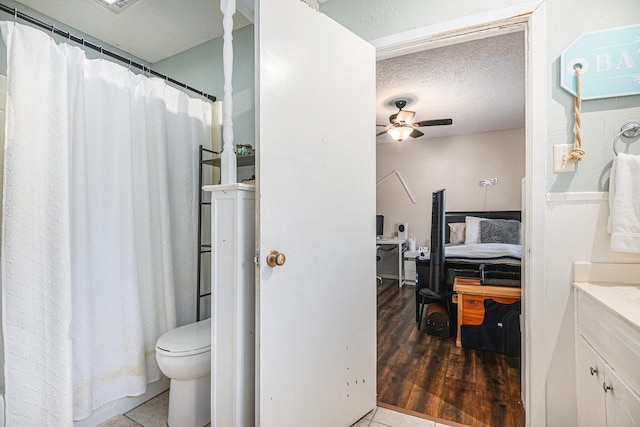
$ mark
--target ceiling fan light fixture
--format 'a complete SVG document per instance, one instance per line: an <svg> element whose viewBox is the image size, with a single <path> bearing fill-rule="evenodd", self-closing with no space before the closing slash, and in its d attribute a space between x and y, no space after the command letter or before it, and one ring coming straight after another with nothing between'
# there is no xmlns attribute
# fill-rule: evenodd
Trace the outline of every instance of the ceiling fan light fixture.
<svg viewBox="0 0 640 427"><path fill-rule="evenodd" d="M396 127L393 127L386 132L395 140L399 142L400 142L407 138L414 130L414 128L409 126L400 126Z"/></svg>
<svg viewBox="0 0 640 427"><path fill-rule="evenodd" d="M399 122L408 124L411 123L415 115L415 112L404 110L400 110L397 114L395 119Z"/></svg>

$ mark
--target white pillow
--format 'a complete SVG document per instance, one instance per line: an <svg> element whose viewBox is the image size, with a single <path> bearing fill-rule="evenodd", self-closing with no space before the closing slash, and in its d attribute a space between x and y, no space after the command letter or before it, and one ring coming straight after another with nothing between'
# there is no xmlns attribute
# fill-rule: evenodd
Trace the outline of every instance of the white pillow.
<svg viewBox="0 0 640 427"><path fill-rule="evenodd" d="M449 244L464 244L466 237L465 232L466 224L464 223L448 223L450 229L449 240Z"/></svg>
<svg viewBox="0 0 640 427"><path fill-rule="evenodd" d="M465 220L466 227L464 244L475 244L480 243L480 222L488 218L481 218L477 217L467 216Z"/></svg>

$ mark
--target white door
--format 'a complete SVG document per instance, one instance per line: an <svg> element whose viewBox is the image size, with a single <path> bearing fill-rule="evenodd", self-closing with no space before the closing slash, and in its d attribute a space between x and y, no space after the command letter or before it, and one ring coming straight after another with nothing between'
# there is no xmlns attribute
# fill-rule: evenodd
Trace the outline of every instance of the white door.
<svg viewBox="0 0 640 427"><path fill-rule="evenodd" d="M375 208L375 48L299 0L256 1L257 134L259 138L257 156L257 243L260 259L257 275L257 376L256 416L261 427L302 426L348 426L375 407L376 377ZM272 249L287 256L284 265L269 268L265 259Z"/></svg>

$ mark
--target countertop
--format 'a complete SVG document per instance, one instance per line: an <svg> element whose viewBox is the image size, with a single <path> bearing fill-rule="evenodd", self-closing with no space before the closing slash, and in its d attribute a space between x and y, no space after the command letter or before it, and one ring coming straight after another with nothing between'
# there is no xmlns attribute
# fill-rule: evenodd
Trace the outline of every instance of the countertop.
<svg viewBox="0 0 640 427"><path fill-rule="evenodd" d="M636 327L640 330L640 264L585 263L575 263L574 268L574 287L595 299L605 307Z"/></svg>

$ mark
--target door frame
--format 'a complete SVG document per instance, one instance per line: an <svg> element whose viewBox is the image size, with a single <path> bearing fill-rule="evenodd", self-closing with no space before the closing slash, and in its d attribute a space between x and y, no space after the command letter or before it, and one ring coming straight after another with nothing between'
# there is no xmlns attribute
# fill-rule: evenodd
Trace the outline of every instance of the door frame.
<svg viewBox="0 0 640 427"><path fill-rule="evenodd" d="M525 66L526 70L525 85L525 149L524 217L523 299L524 347L523 361L522 394L526 417L526 425L546 425L546 375L532 374L546 372L545 325L545 274L544 251L546 172L546 42L545 5L543 0L538 0L516 6L465 17L404 32L370 41L376 49L377 60L385 59L416 52L517 31L525 31Z"/></svg>

